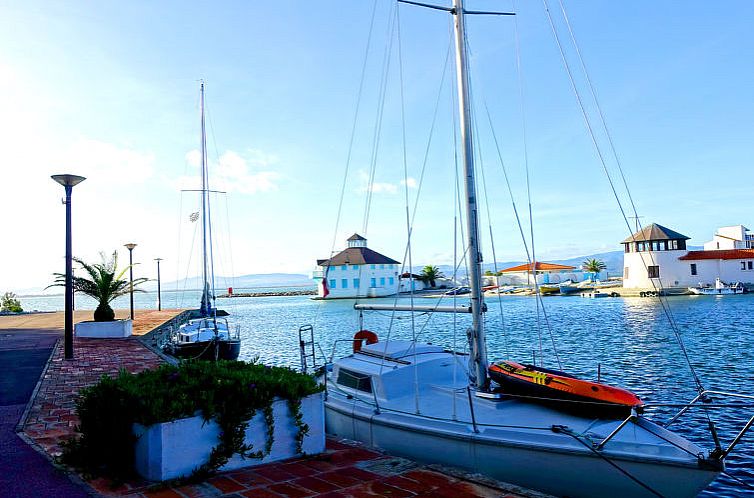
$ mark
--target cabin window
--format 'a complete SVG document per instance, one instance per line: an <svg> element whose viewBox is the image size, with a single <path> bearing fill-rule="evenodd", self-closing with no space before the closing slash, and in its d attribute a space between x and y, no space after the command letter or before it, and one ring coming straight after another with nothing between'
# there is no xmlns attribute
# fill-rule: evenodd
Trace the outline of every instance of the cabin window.
<svg viewBox="0 0 754 498"><path fill-rule="evenodd" d="M358 289L360 286L360 279L358 278L354 278L353 280L353 284L354 288Z"/></svg>
<svg viewBox="0 0 754 498"><path fill-rule="evenodd" d="M648 266L648 278L659 278L659 266Z"/></svg>
<svg viewBox="0 0 754 498"><path fill-rule="evenodd" d="M624 279L629 279L629 267L624 267Z"/></svg>
<svg viewBox="0 0 754 498"><path fill-rule="evenodd" d="M336 287L336 279L330 279L329 281L329 285L331 289L335 289Z"/></svg>
<svg viewBox="0 0 754 498"><path fill-rule="evenodd" d="M338 374L337 383L342 386L359 390L364 392L371 393L372 391L371 376L346 369L340 368Z"/></svg>
<svg viewBox="0 0 754 498"><path fill-rule="evenodd" d="M690 269L692 277L697 275L697 265L695 264L690 264Z"/></svg>
<svg viewBox="0 0 754 498"><path fill-rule="evenodd" d="M341 288L345 289L348 288L348 279L342 279L341 282Z"/></svg>

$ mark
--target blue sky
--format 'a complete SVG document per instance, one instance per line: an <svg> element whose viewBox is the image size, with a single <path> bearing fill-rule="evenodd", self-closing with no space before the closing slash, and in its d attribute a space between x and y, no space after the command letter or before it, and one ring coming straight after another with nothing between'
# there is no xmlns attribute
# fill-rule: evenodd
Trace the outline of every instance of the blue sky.
<svg viewBox="0 0 754 498"><path fill-rule="evenodd" d="M0 247L0 291L44 287L63 266L64 240L62 189L48 177L65 171L89 178L74 190L74 253L88 260L132 241L139 244L134 254L144 276L155 277L153 257L166 258L163 277L171 280L186 274L192 227L187 220L195 200L178 190L195 186L198 133L198 79L206 80L210 133L208 141L213 187L229 192L217 200L218 273L306 272L330 251L373 2L365 0L238 2L16 2L0 0L0 144L6 181L0 201L5 236ZM750 28L754 2L733 0L713 9L706 3L583 1L564 2L644 223L659 222L704 243L718 225L754 224L751 196L754 37ZM516 1L537 251L544 260L617 249L627 231L588 137L540 1ZM479 142L490 200L498 261L524 258L481 104L488 103L520 209L525 207L521 113L515 63L514 22L510 17L475 18L468 20ZM447 14L403 5L399 11L409 196L413 202L449 40ZM368 233L370 247L401 260L405 243L403 154L397 40L394 36ZM453 146L450 89L447 83L440 92L440 108L417 216L413 252L414 263L448 264L453 256ZM388 41L389 0L378 0L374 31L336 248L353 232L361 232L384 47ZM468 1L476 9L513 9L510 2ZM485 213L483 224L486 261L492 261ZM563 40L568 37L560 16L556 16ZM548 0L553 14L559 14L558 2Z"/></svg>

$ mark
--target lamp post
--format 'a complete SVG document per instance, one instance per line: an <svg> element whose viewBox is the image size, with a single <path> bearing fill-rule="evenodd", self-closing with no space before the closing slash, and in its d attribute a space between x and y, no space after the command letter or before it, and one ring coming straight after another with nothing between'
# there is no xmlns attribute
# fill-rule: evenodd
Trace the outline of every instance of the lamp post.
<svg viewBox="0 0 754 498"><path fill-rule="evenodd" d="M129 251L129 267L130 289L130 319L133 320L134 318L133 285L133 257L132 259L133 249L138 245L134 243L128 243L124 245Z"/></svg>
<svg viewBox="0 0 754 498"><path fill-rule="evenodd" d="M71 219L71 196L73 187L86 179L84 177L68 174L63 174L59 175L53 175L50 177L65 188L65 200L63 201L66 206L66 269L65 292L64 344L64 359L73 359L73 303L72 252Z"/></svg>
<svg viewBox="0 0 754 498"><path fill-rule="evenodd" d="M157 292L158 294L157 299L158 311L162 310L161 309L161 298L160 277L160 262L164 259L159 257L154 259L157 263Z"/></svg>

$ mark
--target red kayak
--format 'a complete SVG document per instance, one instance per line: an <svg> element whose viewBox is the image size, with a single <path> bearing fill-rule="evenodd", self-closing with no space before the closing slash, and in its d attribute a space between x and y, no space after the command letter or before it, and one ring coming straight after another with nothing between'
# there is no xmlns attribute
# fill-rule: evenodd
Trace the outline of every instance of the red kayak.
<svg viewBox="0 0 754 498"><path fill-rule="evenodd" d="M599 383L579 379L562 372L529 365L523 365L510 361L501 361L490 365L489 370L491 379L500 385L503 393L530 398L531 401L540 402L599 418L621 418L629 415L632 408L640 411L643 403L636 395L627 390Z"/></svg>

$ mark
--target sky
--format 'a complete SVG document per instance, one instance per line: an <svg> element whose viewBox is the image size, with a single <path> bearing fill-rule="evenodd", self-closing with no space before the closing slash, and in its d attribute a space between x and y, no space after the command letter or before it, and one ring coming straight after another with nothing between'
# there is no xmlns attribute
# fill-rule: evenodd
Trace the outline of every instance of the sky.
<svg viewBox="0 0 754 498"><path fill-rule="evenodd" d="M65 238L63 190L49 175L71 172L88 178L72 192L74 255L91 262L116 250L126 262L125 243L133 242L137 276L156 278L154 258L163 257L163 279L176 280L196 270L196 226L188 218L196 210L197 194L180 190L198 188L199 80L206 81L210 180L213 196L216 274L306 273L355 231L367 236L370 247L396 259L405 259L407 206L412 213L417 198L411 257L414 264L450 264L454 260L456 229L453 68L446 63L450 39L447 13L402 4L396 16L393 0L253 1L69 2L0 0L0 147L3 176L0 292L39 290L52 282L52 273L64 271ZM712 8L704 1L674 2L563 1L642 223L656 222L689 236L697 246L710 239L716 227L735 224L754 225L751 191L754 128L753 1L729 1ZM537 260L558 259L617 249L628 232L572 90L541 1L467 0L467 9L516 11L517 17L475 16L468 19L484 261L500 261L526 259L494 141L496 136L517 206L529 233L525 166L528 162ZM547 1L620 198L630 207L582 72L557 0ZM341 190L347 169L341 214L336 227ZM368 193L371 198L368 223L364 222Z"/></svg>

